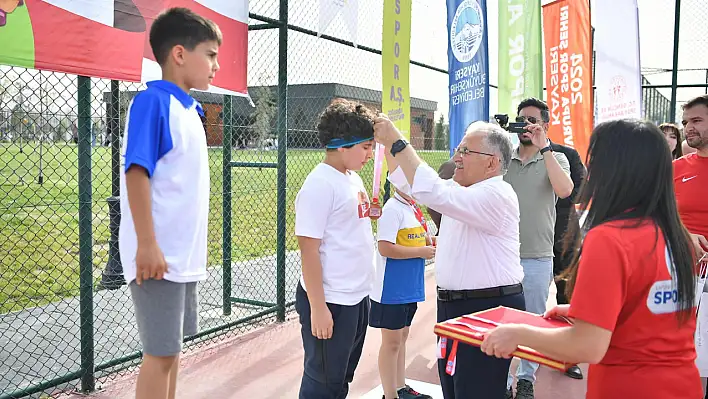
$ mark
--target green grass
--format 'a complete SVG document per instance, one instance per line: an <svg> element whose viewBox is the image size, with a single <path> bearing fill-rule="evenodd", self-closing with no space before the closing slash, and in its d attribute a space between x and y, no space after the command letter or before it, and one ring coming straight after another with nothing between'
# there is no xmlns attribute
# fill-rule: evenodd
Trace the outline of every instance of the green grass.
<svg viewBox="0 0 708 399"><path fill-rule="evenodd" d="M38 143L25 143L21 153L18 145L0 144L0 314L40 305L70 296L78 295L79 276L77 147L73 145L44 145L42 155L44 182L41 186L37 181L40 159ZM232 168L232 261L240 261L274 254L276 249L276 223L277 169ZM111 194L110 149L105 147L95 147L92 156L92 215L94 279L97 285L108 258L109 220L106 200ZM222 262L222 149L210 149L211 187L209 242L209 265L218 267ZM290 150L287 155L287 249L297 249L293 234L294 220L294 199L307 174L323 157L322 151ZM277 152L233 151L233 160L255 162L277 162ZM448 158L446 152L422 152L423 156L430 165L436 168ZM373 168L371 161L360 174L370 190Z"/></svg>

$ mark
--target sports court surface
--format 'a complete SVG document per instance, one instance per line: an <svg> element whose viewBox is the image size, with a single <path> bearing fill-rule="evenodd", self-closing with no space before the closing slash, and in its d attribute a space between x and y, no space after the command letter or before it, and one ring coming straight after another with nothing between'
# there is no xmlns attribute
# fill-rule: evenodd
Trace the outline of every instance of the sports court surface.
<svg viewBox="0 0 708 399"><path fill-rule="evenodd" d="M267 326L248 334L184 356L178 384L178 399L210 398L231 399L255 398L264 399L297 398L302 369L303 353L298 322L294 312L285 323ZM436 399L442 399L437 373L435 351L435 337L432 331L435 320L435 288L434 271L428 270L426 276L426 302L419 305L409 339L406 364L409 384L418 391L429 394ZM378 399L382 396L377 368L377 358L380 336L378 331L370 328L360 362L348 398ZM586 382L571 379L549 368L541 367L537 375L536 399L573 399L585 397ZM133 399L134 395L135 373L111 382L102 391L92 394L90 398L109 399ZM86 396L72 395L67 398L76 399ZM587 366L583 364L582 369L586 374ZM551 299L556 295L552 288Z"/></svg>

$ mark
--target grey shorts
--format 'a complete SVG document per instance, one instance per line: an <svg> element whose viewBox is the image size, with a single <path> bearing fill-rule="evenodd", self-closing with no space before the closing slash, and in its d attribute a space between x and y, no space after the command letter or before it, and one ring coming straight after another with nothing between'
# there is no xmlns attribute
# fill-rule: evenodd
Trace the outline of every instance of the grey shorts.
<svg viewBox="0 0 708 399"><path fill-rule="evenodd" d="M184 283L178 283L165 280L152 280L144 280L140 287L133 280L129 285L134 305L136 320L144 354L160 357L173 356L181 353L183 337L198 333L198 295L196 282Z"/></svg>

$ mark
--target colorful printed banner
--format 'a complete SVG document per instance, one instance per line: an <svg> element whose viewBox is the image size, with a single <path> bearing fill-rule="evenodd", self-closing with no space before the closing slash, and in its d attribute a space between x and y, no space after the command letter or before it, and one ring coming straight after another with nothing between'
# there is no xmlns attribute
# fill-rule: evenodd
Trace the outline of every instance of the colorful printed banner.
<svg viewBox="0 0 708 399"><path fill-rule="evenodd" d="M596 18L594 42L596 54L595 78L597 101L597 115L596 124L609 120L642 117L642 99L639 36L637 0L596 0L595 13Z"/></svg>
<svg viewBox="0 0 708 399"><path fill-rule="evenodd" d="M498 113L511 115L512 122L518 106L523 99L533 97L542 99L543 93L543 55L541 33L541 0L499 0L499 55L498 74L499 78L498 101ZM518 143L517 135L511 134L513 143Z"/></svg>
<svg viewBox="0 0 708 399"><path fill-rule="evenodd" d="M450 151L451 156L459 144L468 125L476 121L488 121L490 117L489 112L488 55L488 43L486 8L486 0L446 0L447 4L448 50L449 91Z"/></svg>
<svg viewBox="0 0 708 399"><path fill-rule="evenodd" d="M586 156L589 140L593 126L592 67L591 27L589 2L585 0L559 0L543 6L545 46L547 100L550 110L550 122L548 135L551 140L574 148L579 152L582 159Z"/></svg>
<svg viewBox="0 0 708 399"><path fill-rule="evenodd" d="M411 22L411 13L412 1L408 0L384 1L383 19L382 56L382 110L410 142L410 91L409 86ZM385 179L387 168L384 159L379 178ZM374 192L373 196L378 197L379 192Z"/></svg>
<svg viewBox="0 0 708 399"><path fill-rule="evenodd" d="M160 68L154 60L149 43L149 29L156 16L163 10L170 7L186 7L218 24L224 37L219 56L220 70L213 83L212 91L247 96L248 0L95 0L85 1L63 0L2 0L0 15L0 64L11 65L95 77L140 82L161 78ZM6 3L11 3L13 7L7 7Z"/></svg>

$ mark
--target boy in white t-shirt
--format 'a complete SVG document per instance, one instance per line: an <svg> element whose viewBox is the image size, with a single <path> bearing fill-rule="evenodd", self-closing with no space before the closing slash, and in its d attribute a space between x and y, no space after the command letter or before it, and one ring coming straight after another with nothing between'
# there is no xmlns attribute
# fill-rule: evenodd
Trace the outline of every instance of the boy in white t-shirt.
<svg viewBox="0 0 708 399"><path fill-rule="evenodd" d="M120 258L134 305L136 322L143 350L143 359L136 386L136 399L174 399L183 336L195 334L198 329L198 305L197 282L206 278L208 213L210 182L206 137L201 118L203 109L189 94L190 89L207 90L218 69L217 55L223 36L214 23L184 8L172 8L159 15L152 25L149 38L153 53L162 70L162 80L147 82L147 89L136 95L128 110L122 154L123 167L120 172L121 209L122 213L119 231Z"/></svg>
<svg viewBox="0 0 708 399"><path fill-rule="evenodd" d="M369 215L370 205L362 179L356 174L372 158L374 113L362 105L344 100L336 100L323 111L318 126L319 140L326 148L325 159L310 172L297 196L295 204L295 230L302 258L302 277L297 289L295 306L302 326L301 333L305 355L303 375L299 395L299 399L345 399L362 351L369 315L369 300L375 267L374 239Z"/></svg>
<svg viewBox="0 0 708 399"><path fill-rule="evenodd" d="M417 309L417 303L425 300L424 280L425 260L435 257L435 248L427 234L427 227L421 210L412 198L396 189L393 197L386 202L377 223L378 228L377 235L379 256L371 299L370 326L381 329L382 340L378 359L379 371L384 392L383 399L430 399L430 396L418 393L405 384L405 362L406 342L412 321Z"/></svg>

